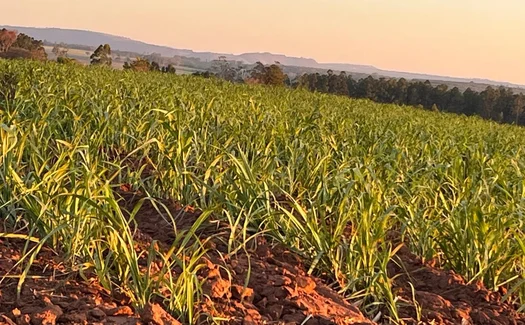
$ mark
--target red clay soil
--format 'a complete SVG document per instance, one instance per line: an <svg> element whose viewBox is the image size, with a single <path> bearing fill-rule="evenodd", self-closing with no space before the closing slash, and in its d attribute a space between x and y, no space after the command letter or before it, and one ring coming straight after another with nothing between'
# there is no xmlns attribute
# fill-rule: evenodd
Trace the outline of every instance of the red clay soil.
<svg viewBox="0 0 525 325"><path fill-rule="evenodd" d="M7 278L0 285L0 324L53 324L57 322L68 323L102 322L112 320L118 323L123 323L134 314L127 306L126 315L111 316L109 311L123 306L118 300L110 297L108 293L95 282L90 283L72 279L64 272L60 265L57 257L50 249L44 248L31 268L30 274L31 278L28 278L22 288L20 300L16 298L17 284L18 280ZM12 270L13 266L20 258L24 242L16 240L9 240L0 239L0 275L11 274L19 274L20 269Z"/></svg>
<svg viewBox="0 0 525 325"><path fill-rule="evenodd" d="M268 245L262 237L253 240L247 249L227 258L227 247L223 243L224 236L215 236L209 244L212 248L205 259L207 266L201 275L204 281L203 292L205 297L199 308L206 314L227 319L224 324L303 324L370 324L374 324L363 316L359 310L345 301L319 279L307 275L304 266L299 258L281 247ZM145 201L135 219L141 231L147 235L170 244L174 240L169 229L173 229L168 216L159 214L151 202ZM200 213L189 208L183 208L175 202L163 201L174 217L178 229L189 228L198 217ZM124 207L130 210L141 197L128 192L118 192L128 202ZM227 229L209 226L199 237L207 238ZM245 288L245 283L248 278L248 282Z"/></svg>
<svg viewBox="0 0 525 325"><path fill-rule="evenodd" d="M358 309L347 303L320 280L307 275L300 259L281 248L271 247L261 238L253 242L253 248L226 259L219 257L226 251L220 236L209 243L218 250L211 250L205 260L207 266L201 273L205 297L198 307L202 313L225 319L224 324L316 324L373 324L362 315ZM125 297L108 292L94 280L86 282L76 274L68 274L60 262L60 257L45 246L31 268L30 275L22 287L21 300L16 299L17 279L7 278L0 284L0 324L110 324L179 324L158 305L152 305L139 314ZM160 213L151 202L146 200L135 218L139 228L135 235L140 251L149 246L153 238L170 245L173 240L173 227L167 214ZM21 269L13 269L13 265L20 259L25 241L0 238L0 277L6 274L19 274ZM189 208L183 208L177 202L163 201L174 218L178 229L185 229L192 225L200 214ZM125 191L118 191L123 198L122 207L130 210L141 197ZM210 223L203 237L218 232ZM251 276L245 289L244 285L250 268ZM230 278L224 270L229 269ZM206 324L207 320L203 318L201 323Z"/></svg>
<svg viewBox="0 0 525 325"><path fill-rule="evenodd" d="M214 234L228 230L216 223L210 222L199 235L203 238L212 238L208 243L211 248L204 261L207 266L200 274L203 284L204 297L198 308L202 313L225 319L222 324L372 324L357 308L348 303L321 279L306 275L306 267L298 256L278 245L272 245L260 237L251 241L246 249L229 256L222 236ZM23 286L21 300L16 300L16 279L6 279L0 283L0 324L107 324L178 324L158 305L152 305L138 315L125 297L107 292L94 281L85 282L77 274L68 274L60 263L60 259L52 250L44 248L29 273L42 278L29 278ZM405 250L398 254L406 269L391 264L391 275L399 274L394 284L397 295L410 303L412 295L408 281L412 282L416 290L416 297L422 309L421 322L417 321L416 309L410 306L401 308L400 313L406 324L525 324L523 317L517 314L511 306L501 303L499 294L487 292L482 286L466 285L460 276L424 265L414 256ZM140 230L135 234L140 246L147 247L153 238L170 245L173 240L173 227L167 214L160 214L151 202L145 201L135 218ZM10 271L15 273L20 270L11 270L14 261L19 260L24 241L0 239L0 277ZM177 202L163 201L175 219L177 229L187 229L199 216L199 212L189 208L183 208ZM123 198L122 207L130 210L141 197L123 189L117 193ZM407 269L411 277L404 273Z"/></svg>
<svg viewBox="0 0 525 325"><path fill-rule="evenodd" d="M453 272L435 268L422 263L421 259L410 253L404 246L395 259L399 262L390 264L390 276L397 276L394 285L396 294L411 306L401 308L400 317L405 319L407 324L444 324L449 325L458 324L495 325L512 324L525 325L525 315L517 313L514 307L501 301L502 294L487 290L481 282L469 284L459 275ZM415 290L415 298L419 305L420 322L417 321L417 313L413 303L413 295L410 282Z"/></svg>
<svg viewBox="0 0 525 325"><path fill-rule="evenodd" d="M143 324L169 324L176 325L181 324L163 310L161 306L154 304L147 306L140 315L134 310L129 301L125 296L109 292L100 286L98 282L93 279L85 281L76 274L68 274L61 263L59 256L49 248L44 247L30 269L29 276L22 287L20 299L16 298L18 278L5 278L0 284L0 324L40 325L59 324L115 324L120 325ZM20 268L13 268L16 262L20 259L25 242L21 240L5 239L0 238L0 279L7 274L15 275L20 273Z"/></svg>
<svg viewBox="0 0 525 325"><path fill-rule="evenodd" d="M209 297L202 309L213 314L223 315L230 318L229 324L303 324L360 324L373 324L361 314L359 310L346 302L319 279L307 275L303 264L296 256L277 246L270 247L262 238L257 241L257 246L235 256L223 261L219 258L218 254L209 256L207 281L204 287L205 294ZM227 268L231 276L222 271L222 267ZM247 279L246 289L244 286Z"/></svg>

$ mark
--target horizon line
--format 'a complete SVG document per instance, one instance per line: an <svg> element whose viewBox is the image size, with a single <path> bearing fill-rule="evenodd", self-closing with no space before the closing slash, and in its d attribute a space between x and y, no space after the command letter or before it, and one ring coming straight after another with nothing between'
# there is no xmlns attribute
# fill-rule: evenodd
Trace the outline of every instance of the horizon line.
<svg viewBox="0 0 525 325"><path fill-rule="evenodd" d="M525 84L514 83L509 81L498 80L490 79L486 77L458 76L444 75L429 72L405 71L386 69L370 64L342 62L321 62L312 57L293 56L283 53L276 53L267 51L263 52L245 52L233 53L215 52L212 50L201 50L197 51L192 49L178 48L171 45L161 44L154 44L146 41L140 40L126 36L111 34L107 32L86 29L58 27L52 26L24 26L0 25L4 27L19 28L53 29L96 33L108 36L124 38L131 41L138 42L148 45L153 46L163 47L174 50L190 51L194 53L209 53L221 55L221 54L239 56L247 54L262 54L281 55L290 58L312 60L321 65L327 65L331 64L338 65L352 65L364 67L371 67L383 72L412 74L430 77L437 77L455 79L462 79L471 80L470 82L477 80L481 82L486 81L497 83L505 84L512 87L521 88L525 89ZM313 69L317 67L309 67Z"/></svg>

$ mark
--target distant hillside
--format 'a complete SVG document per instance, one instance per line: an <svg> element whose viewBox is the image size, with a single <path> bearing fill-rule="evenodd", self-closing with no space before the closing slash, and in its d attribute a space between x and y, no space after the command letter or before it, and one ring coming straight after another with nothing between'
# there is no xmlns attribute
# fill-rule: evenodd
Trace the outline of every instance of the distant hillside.
<svg viewBox="0 0 525 325"><path fill-rule="evenodd" d="M228 60L239 61L248 64L252 64L259 61L265 64L270 64L277 61L284 65L304 66L317 67L318 63L312 59L288 57L284 55L278 55L270 53L248 53L237 55L221 53L201 52L195 52L191 50L177 49L165 46L155 45L118 36L103 33L79 30L52 28L40 28L13 26L0 26L0 28L16 29L17 31L48 42L55 43L77 44L96 47L101 44L110 44L113 49L128 52L143 54L157 53L166 57L181 56L198 58L204 61L216 60L221 56L225 56Z"/></svg>
<svg viewBox="0 0 525 325"><path fill-rule="evenodd" d="M314 67L319 64L313 59L309 58L303 58L289 57L284 55L274 54L266 52L267 53L246 53L238 55L228 55L231 57L238 60L240 59L245 62L251 64L258 62L265 64L273 64L277 61L283 65L300 66Z"/></svg>
<svg viewBox="0 0 525 325"><path fill-rule="evenodd" d="M110 44L113 49L144 54L157 53L170 57L177 55L184 56L198 57L203 60L209 60L217 58L217 54L211 53L197 53L190 50L181 50L168 47L149 44L123 37L103 33L79 30L52 28L40 28L11 26L0 26L2 28L14 29L18 31L39 39L54 43L58 43L75 44L91 46L97 46L101 44Z"/></svg>
<svg viewBox="0 0 525 325"><path fill-rule="evenodd" d="M197 52L185 49L179 49L151 44L123 37L97 32L69 29L8 26L0 26L2 28L14 29L38 39L44 40L53 43L75 44L94 47L103 44L110 44L113 49L121 51L138 53L143 55L157 53L165 57L180 56L184 57L197 58L203 61L211 61L223 56L232 61L239 61L246 64L253 64L259 61L265 64L279 62L283 65L339 71L344 71L356 74L363 74L398 78L442 81L460 83L468 83L472 82L495 86L501 85L513 88L525 88L525 86L504 82L471 78L460 78L432 75L404 72L382 70L369 65L359 65L343 63L319 63L311 58L301 58L269 53L257 53L231 54L207 52Z"/></svg>

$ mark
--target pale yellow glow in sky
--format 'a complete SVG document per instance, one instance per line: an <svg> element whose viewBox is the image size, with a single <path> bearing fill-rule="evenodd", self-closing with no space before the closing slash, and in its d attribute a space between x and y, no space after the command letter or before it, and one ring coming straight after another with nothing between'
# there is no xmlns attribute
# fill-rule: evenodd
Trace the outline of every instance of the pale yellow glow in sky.
<svg viewBox="0 0 525 325"><path fill-rule="evenodd" d="M32 0L3 0L0 13L0 24L85 29L120 35L152 43L202 51L236 53L261 51L314 58L320 62L339 62L368 64L385 69L464 77L479 77L525 84L525 0L254 0Z"/></svg>

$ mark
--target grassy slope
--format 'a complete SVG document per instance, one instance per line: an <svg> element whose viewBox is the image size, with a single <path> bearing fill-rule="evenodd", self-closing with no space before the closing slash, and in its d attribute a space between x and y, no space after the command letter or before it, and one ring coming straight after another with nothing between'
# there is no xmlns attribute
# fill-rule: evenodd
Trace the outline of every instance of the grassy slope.
<svg viewBox="0 0 525 325"><path fill-rule="evenodd" d="M525 263L523 147L525 143L525 130L471 118L300 91L233 84L184 76L171 76L22 62L0 62L0 85L13 75L18 81L15 96L5 100L0 96L2 155L0 162L0 177L5 186L0 189L1 213L13 221L20 212L41 238L47 234L51 243L61 248L71 264L88 263L110 287L110 279L124 284L139 305L148 299L151 287L142 282L133 254L124 248L132 242L127 225L112 197L110 184L130 183L152 195L174 198L209 212L241 228L232 238L231 247L242 244L244 233L263 230L300 253L316 273L327 272L349 296L367 295L375 300L386 302L395 314L394 297L389 289L386 266L395 247L386 239L392 230L400 231L414 252L427 259L434 258L472 280L481 279L492 289L508 280L525 299L525 285L520 281ZM146 178L120 158L128 154L148 160L154 171ZM284 207L275 211L270 204L273 195L284 195L295 201L295 213ZM199 255L195 247L188 247L172 258ZM121 252L112 257L113 267L99 257L106 251ZM175 311L188 316L191 301L185 306L173 304ZM131 271L124 272L122 265L131 265ZM187 291L197 290L191 282Z"/></svg>

